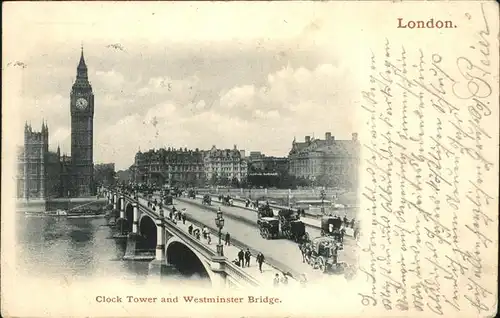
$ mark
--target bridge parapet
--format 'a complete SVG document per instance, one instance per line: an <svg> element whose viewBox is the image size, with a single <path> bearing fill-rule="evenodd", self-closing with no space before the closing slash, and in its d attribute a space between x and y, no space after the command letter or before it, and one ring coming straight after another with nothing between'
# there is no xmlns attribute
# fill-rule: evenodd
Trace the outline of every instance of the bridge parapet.
<svg viewBox="0 0 500 318"><path fill-rule="evenodd" d="M285 206L274 204L270 204L269 206L274 209L280 210L281 209L290 209L296 212L298 211L297 208L293 208ZM245 198L234 196L231 197L232 200L244 205L247 199ZM208 194L213 198L218 199L219 196L218 194ZM204 197L202 196L204 195L198 195L195 197L200 198ZM220 194L220 195L224 195L225 194Z"/></svg>

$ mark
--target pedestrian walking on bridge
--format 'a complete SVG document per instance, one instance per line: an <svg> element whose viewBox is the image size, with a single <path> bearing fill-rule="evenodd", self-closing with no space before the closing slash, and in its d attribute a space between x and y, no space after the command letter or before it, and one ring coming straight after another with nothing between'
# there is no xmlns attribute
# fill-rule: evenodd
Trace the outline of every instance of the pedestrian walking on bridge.
<svg viewBox="0 0 500 318"><path fill-rule="evenodd" d="M225 236L225 245L229 246L230 244L230 235L228 231Z"/></svg>
<svg viewBox="0 0 500 318"><path fill-rule="evenodd" d="M248 247L247 250L245 252L245 265L248 267L250 267L250 263L251 253Z"/></svg>
<svg viewBox="0 0 500 318"><path fill-rule="evenodd" d="M279 287L280 279L279 275L280 274L276 273L273 281L273 286L275 287Z"/></svg>
<svg viewBox="0 0 500 318"><path fill-rule="evenodd" d="M256 258L259 265L259 269L262 274L262 265L264 261L264 256L260 251Z"/></svg>
<svg viewBox="0 0 500 318"><path fill-rule="evenodd" d="M289 273L283 273L283 275L281 279L281 283L286 286L287 284L288 286L288 279L287 274Z"/></svg>
<svg viewBox="0 0 500 318"><path fill-rule="evenodd" d="M183 224L185 224L187 216L186 215L186 208L183 208L182 211L182 220Z"/></svg>
<svg viewBox="0 0 500 318"><path fill-rule="evenodd" d="M238 258L242 268L243 266L244 268L244 254L243 250L240 250L238 254Z"/></svg>

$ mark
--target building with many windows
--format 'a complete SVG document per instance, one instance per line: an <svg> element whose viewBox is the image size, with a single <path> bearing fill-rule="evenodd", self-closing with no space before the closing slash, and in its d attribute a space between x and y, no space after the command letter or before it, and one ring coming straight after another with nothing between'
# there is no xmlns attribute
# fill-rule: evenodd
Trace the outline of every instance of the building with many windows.
<svg viewBox="0 0 500 318"><path fill-rule="evenodd" d="M204 169L206 178L212 183L218 183L217 180L227 180L231 182L236 179L239 183L246 179L248 172L248 164L246 159L244 150L238 150L235 144L233 149L217 149L214 144L211 149L205 152L204 159Z"/></svg>
<svg viewBox="0 0 500 318"><path fill-rule="evenodd" d="M279 174L284 172L288 172L289 169L288 164L288 157L281 157L267 156L258 152L251 152L251 155L248 157L249 173L256 172L264 172L275 173Z"/></svg>
<svg viewBox="0 0 500 318"><path fill-rule="evenodd" d="M292 143L292 147L289 153L289 173L294 176L304 178L312 181L317 185L325 185L334 187L349 188L356 188L358 180L358 171L360 146L356 133L352 133L352 140L336 140L334 136L327 132L324 140L318 139L313 139L309 136L305 136L304 142L298 142L294 139Z"/></svg>
<svg viewBox="0 0 500 318"><path fill-rule="evenodd" d="M137 152L134 163L130 168L132 182L162 185L167 184L174 186L203 186L212 181L212 183L229 183L235 179L239 182L246 179L248 168L244 150L230 149L217 149L214 145L211 150L205 151L197 149L193 150L183 149L164 148L156 150L153 149L146 152Z"/></svg>
<svg viewBox="0 0 500 318"><path fill-rule="evenodd" d="M169 184L173 186L195 186L204 185L205 181L204 169L203 152L198 149L195 150L167 148L169 149L162 148L157 150L153 149L146 152L137 152L134 162L130 169L133 182L140 183L155 184L160 185Z"/></svg>

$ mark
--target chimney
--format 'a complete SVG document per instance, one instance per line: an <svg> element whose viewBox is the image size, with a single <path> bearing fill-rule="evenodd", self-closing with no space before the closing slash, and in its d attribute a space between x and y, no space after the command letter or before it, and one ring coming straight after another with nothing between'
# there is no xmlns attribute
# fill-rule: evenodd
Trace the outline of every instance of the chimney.
<svg viewBox="0 0 500 318"><path fill-rule="evenodd" d="M358 134L356 133L352 133L352 141L357 141L358 139Z"/></svg>
<svg viewBox="0 0 500 318"><path fill-rule="evenodd" d="M310 143L311 139L310 136L305 136L305 141L306 143Z"/></svg>
<svg viewBox="0 0 500 318"><path fill-rule="evenodd" d="M331 132L326 132L325 135L325 140L328 141L330 140L331 136Z"/></svg>
<svg viewBox="0 0 500 318"><path fill-rule="evenodd" d="M245 158L245 150L239 150L241 158Z"/></svg>

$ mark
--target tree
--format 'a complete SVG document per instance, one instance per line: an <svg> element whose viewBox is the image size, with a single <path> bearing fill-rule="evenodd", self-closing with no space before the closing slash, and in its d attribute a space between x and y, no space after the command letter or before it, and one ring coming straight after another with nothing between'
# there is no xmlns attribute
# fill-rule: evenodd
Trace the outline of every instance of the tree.
<svg viewBox="0 0 500 318"><path fill-rule="evenodd" d="M277 181L277 187L283 189L296 189L297 185L297 179L295 176L291 175L287 172L283 172L278 176Z"/></svg>
<svg viewBox="0 0 500 318"><path fill-rule="evenodd" d="M246 178L243 178L240 182L240 187L245 188L249 188L249 186L248 182Z"/></svg>
<svg viewBox="0 0 500 318"><path fill-rule="evenodd" d="M325 174L321 174L316 178L315 183L316 185L324 187L331 187L333 182L332 177L331 175Z"/></svg>
<svg viewBox="0 0 500 318"><path fill-rule="evenodd" d="M222 186L226 186L230 184L230 180L227 177L223 176L225 177L220 178L218 182L218 184Z"/></svg>
<svg viewBox="0 0 500 318"><path fill-rule="evenodd" d="M213 185L217 185L218 181L218 177L216 173L212 174L212 175L210 179L210 184Z"/></svg>
<svg viewBox="0 0 500 318"><path fill-rule="evenodd" d="M233 177L231 181L231 186L235 188L239 188L240 186L240 181L235 177Z"/></svg>

